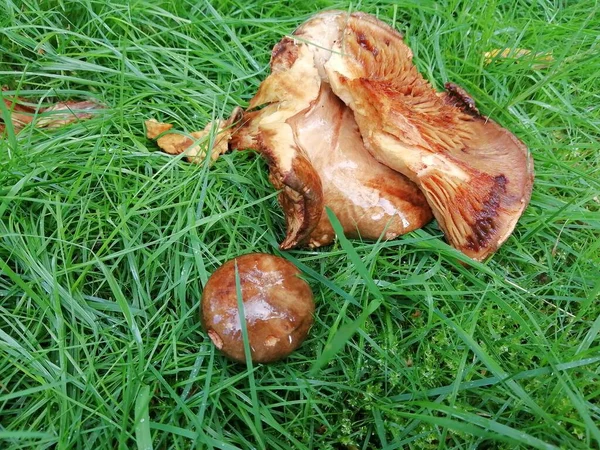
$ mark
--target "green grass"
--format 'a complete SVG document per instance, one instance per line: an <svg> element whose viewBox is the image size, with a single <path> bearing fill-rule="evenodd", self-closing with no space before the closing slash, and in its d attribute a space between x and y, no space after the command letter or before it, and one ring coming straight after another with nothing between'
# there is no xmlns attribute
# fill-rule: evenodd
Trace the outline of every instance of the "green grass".
<svg viewBox="0 0 600 450"><path fill-rule="evenodd" d="M600 395L600 8L596 1L426 1L332 2L231 0L207 1L2 0L0 6L0 83L40 104L71 98L93 98L109 106L99 117L56 130L27 129L0 142L0 448L178 449L197 448L431 449L600 448ZM438 87L451 80L471 91L481 111L512 130L529 146L535 160L536 180L531 203L508 242L488 262L460 264L458 253L444 243L436 223L394 241L374 243L340 238L335 245L315 251L299 250L282 253L301 268L313 288L317 304L315 325L306 343L283 363L247 366L232 363L217 353L199 324L199 302L204 282L223 261L254 250L281 254L276 243L284 236L284 221L263 161L249 153L226 154L208 169L163 155L144 136L143 121L151 116L192 132L249 100L267 73L270 48L311 14L322 8L359 9L375 14L404 33L422 73ZM484 51L508 47L553 53L554 60L544 70L533 69L531 60L484 63Z"/></svg>

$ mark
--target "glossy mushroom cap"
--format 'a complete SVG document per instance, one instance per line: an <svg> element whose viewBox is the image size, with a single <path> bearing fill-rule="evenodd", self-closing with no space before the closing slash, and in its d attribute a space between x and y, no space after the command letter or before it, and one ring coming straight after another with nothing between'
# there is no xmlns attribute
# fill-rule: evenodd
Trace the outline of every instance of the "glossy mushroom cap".
<svg viewBox="0 0 600 450"><path fill-rule="evenodd" d="M245 320L250 347L252 361L262 363L272 362L286 357L304 341L313 322L314 304L312 291L307 283L300 278L300 271L290 262L282 258L266 254L254 253L238 257L225 263L212 274L203 291L201 306L201 318L203 326L215 346L227 356L237 361L244 362L245 356L240 313L237 300L235 270L236 263L239 275Z"/></svg>
<svg viewBox="0 0 600 450"><path fill-rule="evenodd" d="M328 83L322 78L324 74L322 48L333 43L342 30L333 22L308 22L295 33L298 39L285 38L273 48L271 63L272 73L262 84L251 102L240 127L232 136L231 147L241 149L251 148L259 151L267 160L270 170L270 179L275 187L282 190L279 200L284 210L287 224L287 235L280 248L286 249L301 245L316 247L331 243L335 235L323 208L329 207L339 219L347 235L369 239L390 239L423 226L432 219L432 213L424 197L415 184L399 173L377 162L369 153L365 147L352 112L333 93ZM316 34L324 41L314 45L309 39Z"/></svg>

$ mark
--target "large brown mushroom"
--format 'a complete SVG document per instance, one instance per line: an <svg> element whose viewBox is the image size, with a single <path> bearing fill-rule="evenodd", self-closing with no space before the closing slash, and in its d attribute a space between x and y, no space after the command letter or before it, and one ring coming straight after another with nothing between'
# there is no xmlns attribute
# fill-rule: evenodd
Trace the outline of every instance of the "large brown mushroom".
<svg viewBox="0 0 600 450"><path fill-rule="evenodd" d="M377 160L410 178L421 188L441 228L452 245L474 259L481 260L493 252L508 238L529 201L533 182L533 161L525 145L510 132L479 113L472 98L458 86L448 83L446 93L437 93L419 73L412 62L412 53L395 30L371 16L360 13L340 13L333 19L330 12L315 20L335 20L343 31L332 47L324 67L333 92L352 109L366 147Z"/></svg>
<svg viewBox="0 0 600 450"><path fill-rule="evenodd" d="M245 355L242 328L242 316L246 326L252 361L264 363L278 360L287 356L304 341L313 322L314 304L312 292L307 282L300 278L300 271L290 262L282 258L267 254L253 253L238 257L225 263L213 273L206 284L202 295L201 316L203 326L215 346L227 356L237 361L245 362ZM243 311L243 316L238 307L238 299L236 285L236 263L240 282Z"/></svg>
<svg viewBox="0 0 600 450"><path fill-rule="evenodd" d="M377 162L366 150L352 113L332 92L328 83L324 82L319 47L301 41L306 34L306 24L302 33L296 32L298 39L284 38L273 50L271 62L272 73L262 84L250 104L242 125L232 136L231 146L239 149L250 148L258 150L269 161L270 178L275 187L283 189L279 199L286 214L287 236L280 246L285 249L300 245L316 247L330 243L334 238L334 232L324 211L325 206L331 208L342 224L347 236L374 239L382 237L389 239L421 227L433 218L424 197L415 184L402 175ZM338 31L319 25L312 32L321 33L331 46Z"/></svg>
<svg viewBox="0 0 600 450"><path fill-rule="evenodd" d="M460 87L447 82L445 92L439 93L419 74L412 61L412 53L397 31L368 14L327 11L314 16L274 47L271 59L271 75L263 81L239 124L227 136L230 148L258 150L269 163L271 183L281 191L279 199L286 215L287 235L280 247L286 249L301 245L316 247L330 243L334 233L323 208L330 207L340 220L347 235L389 239L423 226L434 215L450 244L472 258L482 260L496 250L510 235L530 199L533 182L533 161L525 145L509 131L479 113L472 98Z"/></svg>

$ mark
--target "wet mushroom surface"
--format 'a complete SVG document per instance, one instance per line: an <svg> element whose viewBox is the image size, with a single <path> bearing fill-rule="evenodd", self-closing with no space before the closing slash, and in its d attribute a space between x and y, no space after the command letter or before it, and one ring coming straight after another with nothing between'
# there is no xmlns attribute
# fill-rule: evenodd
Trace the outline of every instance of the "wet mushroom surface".
<svg viewBox="0 0 600 450"><path fill-rule="evenodd" d="M239 362L245 362L245 355L242 328L242 317L244 317L248 336L252 361L260 363L272 362L284 358L300 346L305 339L312 324L315 306L311 289L307 282L300 278L301 273L295 265L280 257L261 253L252 253L237 257L226 262L213 273L204 287L201 304L201 318L202 324L213 344L228 357ZM243 314L240 313L236 286L236 264L239 276L243 306Z"/></svg>
<svg viewBox="0 0 600 450"><path fill-rule="evenodd" d="M454 83L445 83L445 92L438 92L418 71L412 60L413 53L396 30L371 15L331 10L318 13L300 26L291 37L286 36L273 48L270 64L271 74L264 80L241 118L238 110L226 123L230 127L215 154L223 153L226 149L255 150L265 158L269 166L269 180L280 193L278 198L285 215L287 231L279 247L286 249L302 246L317 247L331 243L335 237L324 208L330 208L340 221L347 236L369 239L391 239L423 226L435 217L449 244L475 260L483 260L496 251L509 237L530 199L534 180L533 160L526 146L511 132L480 113L470 95Z"/></svg>
<svg viewBox="0 0 600 450"><path fill-rule="evenodd" d="M324 45L316 46L304 40L285 38L273 49L271 61L272 74L262 83L250 104L241 126L232 136L231 147L239 149L249 148L258 150L268 160L271 181L278 189L283 189L279 199L286 214L287 236L280 246L285 249L303 245L317 247L331 243L335 235L323 208L329 207L338 218L348 236L375 240L381 237L391 239L423 226L432 219L432 213L423 195L416 185L403 175L376 161L366 149L352 112L332 91L323 74L321 50ZM307 23L294 34L305 39L311 36L309 32L326 40L325 45L331 45L339 31L317 22L313 28Z"/></svg>
<svg viewBox="0 0 600 450"><path fill-rule="evenodd" d="M391 238L427 224L429 211L420 205L422 194L450 244L473 259L482 260L497 250L510 235L530 199L533 183L533 161L526 146L509 131L479 113L474 101L464 89L452 83L446 83L446 92L439 93L421 75L412 61L412 52L397 31L369 14L327 11L315 15L296 30L293 39L286 37L275 47L271 62L273 74L263 82L250 104L250 110L264 104L269 106L247 116L248 120L232 139L232 145L253 146L266 155L284 155L290 160L301 159L312 164L301 164L293 177L300 180L315 171L321 183L323 203L336 213L348 234L374 239L383 230L374 218L380 217L383 202L396 208L385 216L388 225L386 238ZM288 223L305 221L304 230L290 241L289 225L284 248L304 243L315 246L328 243L331 231L325 218L319 216L318 227L312 228L319 212L302 216L305 209L287 207ZM356 202L371 186L381 201ZM281 203L297 205L301 196L287 198ZM271 159L271 172L278 172L277 156ZM284 140L268 140L279 133L287 134ZM280 106L286 104L289 114L281 116ZM406 225L404 230L393 226L395 220ZM400 174L413 181L421 191L415 189ZM341 100L353 114L336 104Z"/></svg>
<svg viewBox="0 0 600 450"><path fill-rule="evenodd" d="M482 260L495 251L510 235L530 199L533 183L533 161L527 147L509 131L479 113L474 101L465 90L452 83L446 83L446 92L438 93L421 75L412 61L412 52L397 31L372 16L361 13L340 13L334 19L326 12L324 20L335 20L343 31L332 47L324 68L334 93L352 109L366 147L376 159L392 169L404 174L417 184L424 194L449 243L473 259Z"/></svg>

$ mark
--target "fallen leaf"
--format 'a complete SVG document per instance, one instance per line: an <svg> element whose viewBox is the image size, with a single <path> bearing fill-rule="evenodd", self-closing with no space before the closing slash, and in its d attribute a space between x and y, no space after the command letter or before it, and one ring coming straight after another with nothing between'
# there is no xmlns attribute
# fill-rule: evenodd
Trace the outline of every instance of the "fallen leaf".
<svg viewBox="0 0 600 450"><path fill-rule="evenodd" d="M10 119L15 133L19 133L24 127L33 122L35 127L40 128L58 128L79 120L83 120L91 118L96 110L104 108L104 106L93 101L84 101L78 102L74 101L60 102L45 108L40 108L34 107L32 103L21 97L11 96L5 97L3 94L3 101L10 115ZM4 119L0 114L0 135L5 131L6 125ZM4 86L2 92L8 91L8 87Z"/></svg>
<svg viewBox="0 0 600 450"><path fill-rule="evenodd" d="M56 128L64 126L76 121L81 120L89 119L93 117L95 110L104 108L104 107L92 101L86 101L76 102L71 101L67 102L61 102L43 110L43 113L36 123L35 126L39 128Z"/></svg>
<svg viewBox="0 0 600 450"><path fill-rule="evenodd" d="M511 59L515 60L524 59L531 56L531 60L536 63L531 66L534 70L546 69L553 60L553 57L551 53L546 52L532 53L532 50L521 48L506 48L504 49L494 49L484 53L484 60L485 64L489 64L498 59Z"/></svg>

